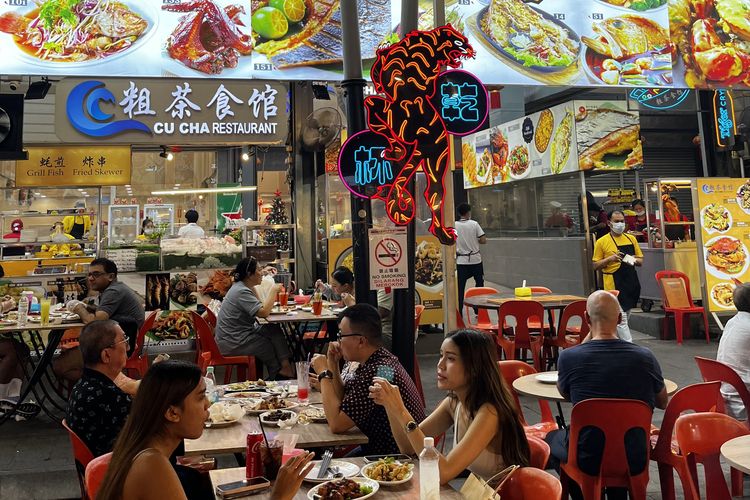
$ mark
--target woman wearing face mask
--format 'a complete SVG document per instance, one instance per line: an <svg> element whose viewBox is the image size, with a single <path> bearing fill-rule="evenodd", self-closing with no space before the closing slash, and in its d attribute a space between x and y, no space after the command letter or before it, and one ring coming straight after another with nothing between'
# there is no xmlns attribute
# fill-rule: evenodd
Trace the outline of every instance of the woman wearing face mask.
<svg viewBox="0 0 750 500"><path fill-rule="evenodd" d="M148 217L143 219L142 224L141 234L136 238L140 241L146 241L150 240L155 239L156 233L156 229L153 220Z"/></svg>
<svg viewBox="0 0 750 500"><path fill-rule="evenodd" d="M610 233L596 241L592 258L594 270L603 272L603 290L615 290L619 292L618 298L623 312L623 322L618 328L618 335L624 340L632 340L627 324L627 313L637 304L640 294L640 285L635 266L641 266L643 262L643 254L634 236L627 234L624 214L620 211L613 211L610 217Z"/></svg>

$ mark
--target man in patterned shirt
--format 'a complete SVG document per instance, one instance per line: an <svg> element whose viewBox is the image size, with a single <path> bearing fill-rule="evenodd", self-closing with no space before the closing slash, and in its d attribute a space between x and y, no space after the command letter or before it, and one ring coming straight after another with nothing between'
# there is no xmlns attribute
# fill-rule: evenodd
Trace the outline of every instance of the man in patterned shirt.
<svg viewBox="0 0 750 500"><path fill-rule="evenodd" d="M84 364L83 376L74 386L69 403L66 419L68 425L87 445L95 457L112 451L114 443L125 422L131 406L131 397L120 389L114 381L121 373L127 361L128 338L115 320L96 320L86 325L80 335L79 344Z"/></svg>
<svg viewBox="0 0 750 500"><path fill-rule="evenodd" d="M393 437L386 412L382 406L376 405L369 396L369 389L375 376L384 378L399 388L406 406L417 422L421 422L425 417L424 406L414 383L397 358L383 347L381 320L378 310L368 304L357 304L346 309L340 314L338 342L330 342L327 355L316 355L311 362L317 375L328 425L333 433L344 433L356 426L368 437L369 443L362 446L362 453L367 454L399 453L399 449ZM342 358L347 362L342 376L340 362Z"/></svg>

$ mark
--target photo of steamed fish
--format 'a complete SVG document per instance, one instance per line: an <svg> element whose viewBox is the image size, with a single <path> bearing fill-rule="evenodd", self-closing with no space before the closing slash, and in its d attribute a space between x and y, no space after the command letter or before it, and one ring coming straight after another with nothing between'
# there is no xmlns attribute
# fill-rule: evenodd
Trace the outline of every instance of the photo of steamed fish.
<svg viewBox="0 0 750 500"><path fill-rule="evenodd" d="M601 169L629 169L640 168L643 163L642 143L640 137L640 125L638 113L633 113L619 109L612 106L596 104L590 107L581 104L576 112L575 123L579 161L579 165L582 170Z"/></svg>
<svg viewBox="0 0 750 500"><path fill-rule="evenodd" d="M477 18L479 29L501 56L519 65L541 72L552 72L564 70L576 63L580 50L580 41L577 35L566 25L549 14L520 0L492 0L489 6L480 11Z"/></svg>
<svg viewBox="0 0 750 500"><path fill-rule="evenodd" d="M45 0L37 3L29 2L34 7L27 12L21 13L14 11L6 12L0 15L0 32L12 35L17 46L26 54L42 61L60 63L77 63L104 59L127 50L146 33L150 27L150 23L137 8L138 2L129 2L106 0Z"/></svg>
<svg viewBox="0 0 750 500"><path fill-rule="evenodd" d="M634 14L625 14L592 23L592 36L581 35L581 40L586 46L584 60L584 69L593 82L611 85L628 85L632 86L669 85L673 82L671 51L672 47L667 29L659 25L656 21Z"/></svg>
<svg viewBox="0 0 750 500"><path fill-rule="evenodd" d="M278 1L252 0L253 20L253 33L256 38L256 52L267 56L269 62L279 69L340 63L343 59L341 16L339 0L296 0ZM358 0L357 5L360 22L360 32L362 59L373 59L378 47L386 41L392 33L390 2ZM304 11L304 16L293 23L287 15L283 21L275 11L289 3L290 2L304 3L304 9L298 9L298 13ZM267 29L257 21L258 12L265 12L272 27Z"/></svg>

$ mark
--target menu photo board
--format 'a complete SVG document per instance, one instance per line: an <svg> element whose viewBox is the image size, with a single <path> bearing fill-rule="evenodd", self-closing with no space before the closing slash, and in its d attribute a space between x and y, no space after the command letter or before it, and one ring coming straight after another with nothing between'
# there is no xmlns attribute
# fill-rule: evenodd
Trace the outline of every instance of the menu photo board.
<svg viewBox="0 0 750 500"><path fill-rule="evenodd" d="M700 209L700 224L703 246L701 254L704 261L708 307L711 312L729 312L735 309L732 296L737 284L750 281L750 196L750 180L744 179L714 178L698 179L698 202Z"/></svg>
<svg viewBox="0 0 750 500"><path fill-rule="evenodd" d="M462 160L464 176L464 185L466 189L576 171L578 167L576 160L574 139L574 108L571 102L553 107L462 138Z"/></svg>

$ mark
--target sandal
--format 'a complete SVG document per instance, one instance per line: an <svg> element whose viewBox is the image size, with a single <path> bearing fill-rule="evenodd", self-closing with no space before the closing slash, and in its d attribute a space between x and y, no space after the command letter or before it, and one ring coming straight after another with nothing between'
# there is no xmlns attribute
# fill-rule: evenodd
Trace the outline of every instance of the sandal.
<svg viewBox="0 0 750 500"><path fill-rule="evenodd" d="M0 401L0 416L3 416L7 413L15 414L24 418L29 419L35 417L41 412L41 406L34 402L26 402L18 404L10 400L5 399Z"/></svg>

